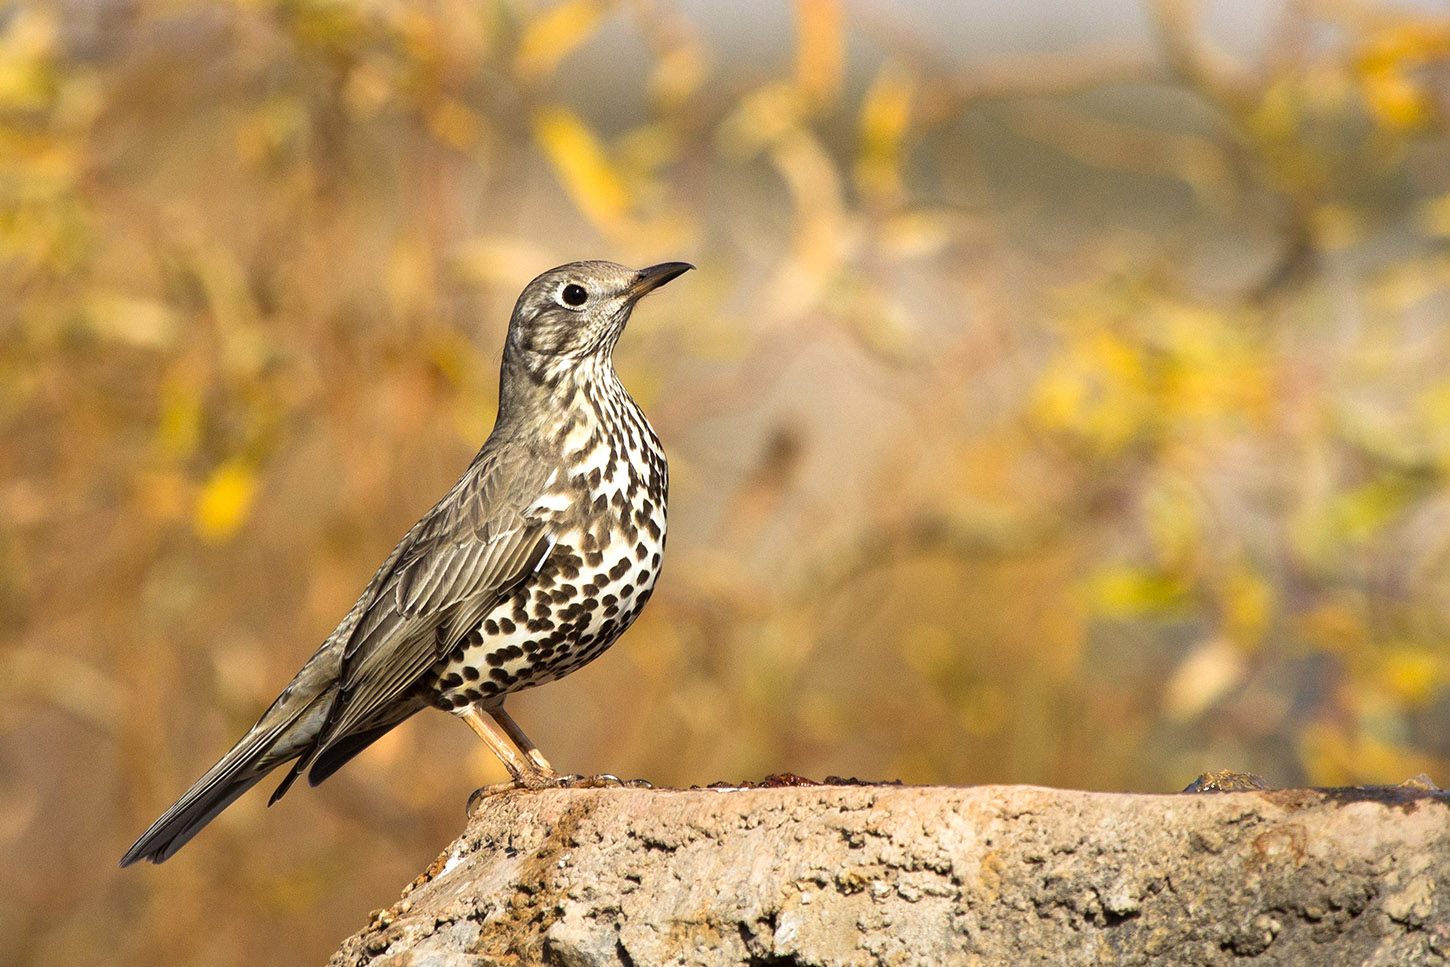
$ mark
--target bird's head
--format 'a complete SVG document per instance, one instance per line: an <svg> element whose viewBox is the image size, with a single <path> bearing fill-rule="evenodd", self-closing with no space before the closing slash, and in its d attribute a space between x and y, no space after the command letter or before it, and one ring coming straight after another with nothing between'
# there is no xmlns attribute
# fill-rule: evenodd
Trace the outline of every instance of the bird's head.
<svg viewBox="0 0 1450 967"><path fill-rule="evenodd" d="M527 285L517 302L509 325L508 350L539 358L547 366L552 362L610 355L638 299L693 267L685 262L666 262L637 271L608 261L582 261L559 266L540 275Z"/></svg>

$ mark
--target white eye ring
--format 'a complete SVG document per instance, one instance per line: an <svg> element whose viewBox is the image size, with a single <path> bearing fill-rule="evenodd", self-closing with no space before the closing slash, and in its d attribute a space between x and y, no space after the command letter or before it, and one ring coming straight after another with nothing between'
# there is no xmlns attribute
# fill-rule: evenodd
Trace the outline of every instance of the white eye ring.
<svg viewBox="0 0 1450 967"><path fill-rule="evenodd" d="M571 310L579 310L588 299L588 291L582 286L576 283L570 282L562 286L557 297L559 304Z"/></svg>

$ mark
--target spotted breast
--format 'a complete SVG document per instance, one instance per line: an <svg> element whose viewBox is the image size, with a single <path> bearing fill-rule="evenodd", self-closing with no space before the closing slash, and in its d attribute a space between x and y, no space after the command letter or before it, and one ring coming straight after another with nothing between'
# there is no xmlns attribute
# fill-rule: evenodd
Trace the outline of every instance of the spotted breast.
<svg viewBox="0 0 1450 967"><path fill-rule="evenodd" d="M601 367L564 393L565 404L550 430L552 450L565 456L546 491L528 510L552 523L555 543L534 576L489 612L434 670L428 696L435 706L449 710L501 704L506 694L559 679L604 653L629 626L649 599L660 571L666 536L668 469L662 445L643 413L610 368Z"/></svg>

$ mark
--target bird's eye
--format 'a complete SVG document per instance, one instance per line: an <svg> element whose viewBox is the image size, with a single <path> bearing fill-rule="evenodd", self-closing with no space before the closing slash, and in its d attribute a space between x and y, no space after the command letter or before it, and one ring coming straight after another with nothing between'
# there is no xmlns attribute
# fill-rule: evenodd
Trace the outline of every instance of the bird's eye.
<svg viewBox="0 0 1450 967"><path fill-rule="evenodd" d="M562 290L561 297L564 303L571 307L579 307L587 300L588 294L585 288L577 284L567 284Z"/></svg>

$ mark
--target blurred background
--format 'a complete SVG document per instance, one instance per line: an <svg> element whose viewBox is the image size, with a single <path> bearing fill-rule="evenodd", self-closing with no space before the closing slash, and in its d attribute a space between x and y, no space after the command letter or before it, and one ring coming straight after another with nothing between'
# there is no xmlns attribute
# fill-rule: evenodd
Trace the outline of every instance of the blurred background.
<svg viewBox="0 0 1450 967"><path fill-rule="evenodd" d="M467 794L504 774L466 727L439 713L416 716L319 789L299 788L272 810L253 792L163 868L116 869L130 842L250 725L341 616L394 543L455 479L491 427L504 325L518 290L539 271L574 258L693 261L701 268L643 303L615 357L664 440L673 472L670 554L654 601L617 648L568 680L512 699L509 708L560 769L690 785L790 771L925 783L1020 783L1173 792L1208 768L1252 770L1274 785L1450 780L1450 20L1439 3L1322 0L991 2L374 0L57 0L0 6L0 928L10 964L318 964L461 831Z"/></svg>

